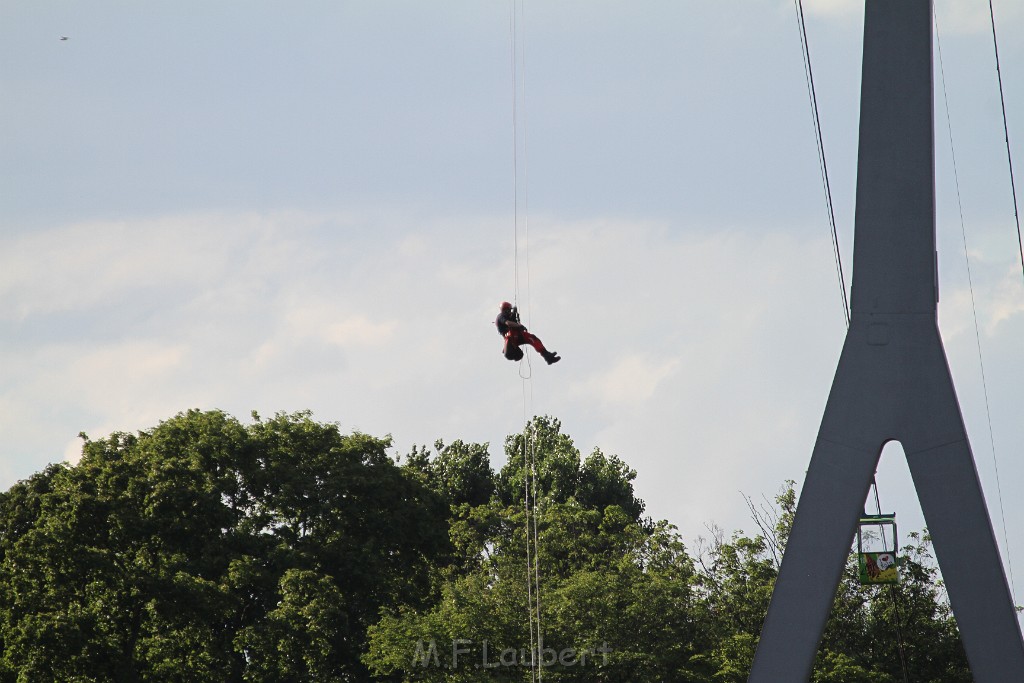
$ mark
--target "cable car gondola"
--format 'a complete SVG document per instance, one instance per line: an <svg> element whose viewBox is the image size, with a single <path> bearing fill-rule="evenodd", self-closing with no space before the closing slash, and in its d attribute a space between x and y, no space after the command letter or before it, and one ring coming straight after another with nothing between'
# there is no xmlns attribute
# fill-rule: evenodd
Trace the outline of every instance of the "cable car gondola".
<svg viewBox="0 0 1024 683"><path fill-rule="evenodd" d="M860 583L864 585L895 584L899 582L898 567L898 545L895 513L890 514L864 515L859 520L857 535L857 543Z"/></svg>

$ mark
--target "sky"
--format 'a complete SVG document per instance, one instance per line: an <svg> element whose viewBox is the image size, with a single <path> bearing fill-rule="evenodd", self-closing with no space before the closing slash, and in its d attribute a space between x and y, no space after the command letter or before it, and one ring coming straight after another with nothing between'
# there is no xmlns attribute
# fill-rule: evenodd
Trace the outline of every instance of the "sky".
<svg viewBox="0 0 1024 683"><path fill-rule="evenodd" d="M316 419L393 440L395 456L438 439L489 442L493 465L504 464L503 440L533 414L554 415L582 452L616 453L638 471L636 489L652 517L676 523L691 549L713 529L757 531L744 498L767 502L790 480L802 482L846 332L793 5L789 0L688 1L548 0L464 0L254 1L147 3L0 0L0 490L80 452L81 438L144 430L189 408L222 409L240 418L309 409ZM989 507L1018 603L1024 602L1024 434L1019 387L1024 386L1024 290L987 1L936 0L942 63L936 63L936 174L941 330ZM852 246L863 5L855 0L804 0L806 21L840 245L848 285ZM1024 175L1024 3L994 1L1012 155ZM503 361L493 322L498 302L516 297L529 327L564 358L558 366ZM883 511L895 511L903 534L925 525L900 450L895 443L884 449L877 480Z"/></svg>

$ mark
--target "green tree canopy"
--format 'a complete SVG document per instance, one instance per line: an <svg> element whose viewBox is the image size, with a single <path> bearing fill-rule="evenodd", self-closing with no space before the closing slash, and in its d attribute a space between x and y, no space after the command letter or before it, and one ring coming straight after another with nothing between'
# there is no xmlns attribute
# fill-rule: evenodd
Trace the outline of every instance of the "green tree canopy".
<svg viewBox="0 0 1024 683"><path fill-rule="evenodd" d="M0 631L3 641L0 677L14 681L263 681L354 680L368 676L359 659L368 627L383 606L421 605L429 598L433 563L450 553L443 500L387 457L388 441L361 434L342 435L335 425L314 422L307 413L281 415L246 426L220 412L189 411L137 435L119 433L86 443L78 466L55 465L0 496Z"/></svg>
<svg viewBox="0 0 1024 683"><path fill-rule="evenodd" d="M774 501L749 505L758 533L712 531L710 540L696 540L692 554L672 524L643 517L644 503L634 494L635 471L619 458L595 449L584 459L554 417L539 417L504 442L506 463L495 473L486 444L436 441L433 450L414 448L401 464L388 455L389 441L314 421L308 413L282 414L246 425L219 411L189 411L142 432L85 440L80 463L51 466L0 494L0 683L99 682L512 681L530 681L531 644L540 632L545 681L738 683L746 680L797 503L795 484L789 481ZM911 534L902 552L899 586L860 586L852 552L814 667L814 683L902 681L905 667L912 681L966 683L970 675L926 534Z"/></svg>
<svg viewBox="0 0 1024 683"><path fill-rule="evenodd" d="M561 433L561 424L557 419L544 416L533 419L521 433L510 435L505 442L506 464L497 476L496 488L499 500L507 506L522 505L526 496L527 462L535 469L537 488L544 501L555 503L575 502L583 507L600 510L610 505L617 505L634 521L640 520L644 510L644 502L635 497L632 482L636 479L637 473L614 455L606 456L598 448L584 461L569 435Z"/></svg>

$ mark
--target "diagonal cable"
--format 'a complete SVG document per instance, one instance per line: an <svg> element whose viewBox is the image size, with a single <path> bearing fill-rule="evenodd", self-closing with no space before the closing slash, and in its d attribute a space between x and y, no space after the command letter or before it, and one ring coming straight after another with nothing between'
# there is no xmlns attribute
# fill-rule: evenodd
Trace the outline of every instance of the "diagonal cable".
<svg viewBox="0 0 1024 683"><path fill-rule="evenodd" d="M987 382L980 338L980 333L966 233L951 122L944 71L942 49L937 15L933 15L934 20L937 50L949 141L960 223L972 309L977 352L981 376L990 445L992 454L1003 534L1007 565L1010 576L1011 597L1013 597L1014 585L1013 569L1007 530L999 470L993 431Z"/></svg>
<svg viewBox="0 0 1024 683"><path fill-rule="evenodd" d="M795 5L807 86L812 113L821 176L826 198L826 203L833 247L834 256L841 294L844 317L848 329L850 324L850 312L835 218L821 127L806 30L802 0L794 0Z"/></svg>
<svg viewBox="0 0 1024 683"><path fill-rule="evenodd" d="M1000 98L1005 141L1006 145L1011 189L1014 207L1014 213L1022 271L1024 277L1024 242L1021 235L1021 225L1020 221L1013 168L1011 147L1009 137L1004 91L1001 72L993 4L992 0L989 0L990 15L997 76Z"/></svg>

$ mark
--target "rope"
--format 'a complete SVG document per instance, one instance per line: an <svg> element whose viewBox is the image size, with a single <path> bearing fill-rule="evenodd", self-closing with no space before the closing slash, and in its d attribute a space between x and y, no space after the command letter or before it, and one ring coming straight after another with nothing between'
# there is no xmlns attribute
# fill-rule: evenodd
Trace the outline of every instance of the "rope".
<svg viewBox="0 0 1024 683"><path fill-rule="evenodd" d="M525 13L524 2L520 0L519 5L520 17L519 24L521 28L519 44L521 59L520 77L522 82L522 110L523 192L524 251L526 275L526 326L530 327L532 323L531 319L532 309L530 299L530 278L529 229L529 203L528 148L527 101Z"/></svg>
<svg viewBox="0 0 1024 683"><path fill-rule="evenodd" d="M530 296L529 223L527 132L526 118L525 35L519 24L525 24L524 10L520 0L511 0L509 18L510 44L510 67L512 83L513 169L514 287L513 304L517 309L520 296L520 251L523 253L525 264L525 296L526 300L525 325L529 329L531 311ZM518 371L521 379L531 379L532 371L528 354L524 354L525 364L520 360ZM522 149L523 201L522 222L520 218L520 189L519 185L520 167L520 127L522 131ZM520 80L522 84L522 124L520 124ZM520 249L520 221L523 226L523 245Z"/></svg>
<svg viewBox="0 0 1024 683"><path fill-rule="evenodd" d="M1004 90L1002 81L993 4L992 0L989 0L989 5L998 84L999 88L1005 142L1006 144L1011 190L1014 206L1014 213L1022 271L1024 277L1024 243L1021 236L1021 228L1013 169L1011 148L1009 139Z"/></svg>
<svg viewBox="0 0 1024 683"><path fill-rule="evenodd" d="M527 565L526 579L528 603L528 617L530 633L531 667L531 681L542 681L541 653L543 644L541 612L540 557L538 523L539 509L538 500L536 443L535 430L527 417L532 406L532 384L524 380L522 384L523 398L523 419L524 423L522 443L523 455L525 534Z"/></svg>
<svg viewBox="0 0 1024 683"><path fill-rule="evenodd" d="M891 601L893 606L897 639L897 646L901 667L902 674L904 683L909 683L909 673L902 630L899 602L895 586L890 584L889 588ZM877 515L881 516L881 510L879 493L876 479L873 477L872 484L875 498ZM879 524L883 545L883 547L887 547L884 528Z"/></svg>
<svg viewBox="0 0 1024 683"><path fill-rule="evenodd" d="M542 661L537 665L537 673L538 681L542 681L543 668L542 663L543 633L542 624L541 601L540 565L541 563L540 554L538 524L539 508L537 487L536 448L536 438L531 449L531 473L533 493L533 532L534 554L534 574L535 590L534 590L536 609L537 641L537 659Z"/></svg>
<svg viewBox="0 0 1024 683"><path fill-rule="evenodd" d="M509 21L510 43L510 70L512 82L512 134L513 148L512 152L513 170L513 210L514 218L513 222L514 242L514 277L513 304L517 306L519 293L519 245L518 238L519 234L518 201L518 110L518 83L516 53L516 35L515 0L511 0Z"/></svg>
<svg viewBox="0 0 1024 683"><path fill-rule="evenodd" d="M845 324L849 330L851 317L834 212L822 133L814 83L802 0L794 0L809 98L811 107L822 182L825 194L833 251L840 291ZM890 595L893 606L899 658L904 683L909 683L909 673L902 630L901 617L897 594L894 586L890 585ZM874 488L877 514L881 516L881 509L877 483L873 477L872 484ZM887 544L884 528L880 528L883 545Z"/></svg>
<svg viewBox="0 0 1024 683"><path fill-rule="evenodd" d="M841 295L845 322L848 329L850 324L850 312L838 238L832 198L825 154L818 106L817 102L803 10L802 0L794 0L795 6L808 93L812 114L820 171L824 188L834 256Z"/></svg>
<svg viewBox="0 0 1024 683"><path fill-rule="evenodd" d="M534 653L539 652L539 646L534 646L540 642L539 631L539 623L535 633L533 612L534 600L534 584L532 578L534 571L534 564L531 545L531 507L530 503L531 493L530 460L528 455L529 429L529 423L525 421L526 405L526 389L524 381L524 420L523 441L524 507L526 523L525 533L527 566L526 570L528 606L528 617L530 634L531 664L531 682L538 679L537 658Z"/></svg>
<svg viewBox="0 0 1024 683"><path fill-rule="evenodd" d="M529 353L524 353L523 359L521 359L518 366L519 376L523 380L530 380L532 377L532 362L529 356Z"/></svg>
<svg viewBox="0 0 1024 683"><path fill-rule="evenodd" d="M536 457L536 439L528 418L532 404L532 366L529 354L525 353L518 367L523 393L523 457L527 595L531 658L530 663L530 681L540 683L543 677L541 654L543 639L542 630L537 478ZM528 198L528 174L525 108L526 100L525 35L520 32L520 24L525 25L525 14L521 0L511 0L509 21L510 41L510 62L512 83L513 168L514 237L514 305L518 306L520 294L520 196L519 181L520 127L522 127L523 220L523 251L525 266L526 326L529 327L530 301L529 225ZM520 79L522 84L523 121L520 125Z"/></svg>
<svg viewBox="0 0 1024 683"><path fill-rule="evenodd" d="M525 14L521 0L510 0L510 65L512 84L513 170L514 236L514 292L513 303L518 306L520 291L520 250L524 255L525 266L526 326L530 327L530 289L528 167L526 110L526 66L525 33L521 26L525 24ZM522 148L522 159L521 170L523 182L522 193L522 218L520 218L520 148ZM523 245L521 251L519 236L521 222L523 227ZM523 111L520 115L520 98Z"/></svg>
<svg viewBox="0 0 1024 683"><path fill-rule="evenodd" d="M944 71L942 49L937 16L933 13L936 35L936 41L947 126L959 214L960 224L972 309L977 353L981 377L989 437L995 474L1001 521L1010 577L1011 598L1015 601L1013 585L1014 583L1012 561L1010 551L998 463L993 431L987 382L980 337L980 330L973 287L973 280L967 241L952 129Z"/></svg>
<svg viewBox="0 0 1024 683"><path fill-rule="evenodd" d="M794 0L809 99L811 107L820 171L824 188L835 261L840 287L844 317L848 329L850 324L850 313L833 206L810 56L802 0ZM987 419L995 472L1010 578L1012 600L1014 578L1005 521L1005 517L984 367L966 237L950 119L937 17L933 11L944 100L964 247L974 319L979 361L981 369ZM1021 230L1006 112L1004 91L1001 75L993 3L989 0L989 6L1006 146L1019 250L1023 276L1024 272L1024 241ZM898 597L895 585L890 585L890 596L893 606L899 658L904 683L910 682L902 629ZM877 481L872 479L877 514L882 515ZM887 543L884 528L881 530L883 545Z"/></svg>

